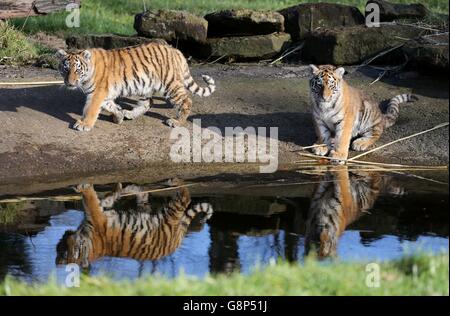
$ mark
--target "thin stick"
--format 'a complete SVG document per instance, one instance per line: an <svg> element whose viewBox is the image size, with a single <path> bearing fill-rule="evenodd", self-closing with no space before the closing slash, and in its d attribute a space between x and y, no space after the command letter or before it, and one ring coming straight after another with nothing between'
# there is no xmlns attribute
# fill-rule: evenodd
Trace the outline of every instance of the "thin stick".
<svg viewBox="0 0 450 316"><path fill-rule="evenodd" d="M289 55L303 48L304 44L304 42L302 42L302 43L293 49L283 54L278 58L274 60L269 64L272 65L283 59Z"/></svg>
<svg viewBox="0 0 450 316"><path fill-rule="evenodd" d="M417 169L438 170L447 170L449 166L418 166L406 165L396 164L382 163L366 161L354 160L350 161L347 159L339 159L345 162L349 162L357 164L363 164L380 166L391 167L401 167L413 169ZM313 158L320 160L322 159L331 160L335 160L335 158L333 158L325 156L321 156L305 153L297 153L301 156Z"/></svg>
<svg viewBox="0 0 450 316"><path fill-rule="evenodd" d="M413 174L407 174L403 172L397 171L390 171L396 174L400 174L406 176L412 177L423 180L427 181L444 185L448 185L448 183L444 182L443 182L436 180L421 176Z"/></svg>
<svg viewBox="0 0 450 316"><path fill-rule="evenodd" d="M188 187L196 185L198 185L198 183L192 183L190 184L186 184L178 186L169 187L156 189L146 191L142 191L134 193L129 193L119 195L122 196L129 196L146 193L152 193L166 191L175 190L181 188Z"/></svg>
<svg viewBox="0 0 450 316"><path fill-rule="evenodd" d="M37 201L44 200L59 201L63 201L80 200L82 199L81 195L62 195L64 196L44 197L20 197L9 199L0 200L0 203L15 203L25 201ZM132 193L120 194L121 197L134 195L146 193L152 193L157 192L168 191L178 189L183 187L187 187L196 185L199 183L192 183L178 186L162 188Z"/></svg>
<svg viewBox="0 0 450 316"><path fill-rule="evenodd" d="M395 22L395 24L402 26L408 26L418 28L420 29L427 30L435 32L439 32L442 31L434 28L427 27L416 24L404 23Z"/></svg>
<svg viewBox="0 0 450 316"><path fill-rule="evenodd" d="M294 152L303 151L309 149L320 147L327 146L326 144L316 144L314 145L301 147L299 150L295 150L291 152Z"/></svg>
<svg viewBox="0 0 450 316"><path fill-rule="evenodd" d="M399 45L398 45L381 52L375 56L365 61L360 65L355 69L357 69L362 68L360 67L366 66L376 59L387 54L392 51L402 47L403 45L404 47L404 43Z"/></svg>
<svg viewBox="0 0 450 316"><path fill-rule="evenodd" d="M354 165L355 166L349 166L347 169L350 171L364 171L389 172L393 172L398 171L396 172L402 173L399 171L433 171L433 169L427 168L384 168L380 167L378 168L374 167L370 167L370 165L365 166L365 168ZM334 171L338 171L341 169L333 169L329 168L323 171L317 171L320 172ZM443 170L439 168L436 168L436 172L437 171ZM302 169L298 169L297 171L302 171Z"/></svg>
<svg viewBox="0 0 450 316"><path fill-rule="evenodd" d="M413 170L419 169L430 170L448 170L448 166L444 165L445 166L418 166L408 165L396 164L382 163L372 162L366 161L354 160L350 162L353 163L371 165L377 166L394 167L405 168Z"/></svg>
<svg viewBox="0 0 450 316"><path fill-rule="evenodd" d="M432 131L441 128L445 127L449 125L449 122L445 122L438 125L430 129L420 132L404 137L388 143L380 146L368 151L355 156L349 159L348 160L348 161L352 161L364 156L370 153L374 152L391 145L401 141L415 137Z"/></svg>
<svg viewBox="0 0 450 316"><path fill-rule="evenodd" d="M208 62L207 65L215 64L216 63L227 56L226 54L224 55L223 55L216 59L211 62Z"/></svg>
<svg viewBox="0 0 450 316"><path fill-rule="evenodd" d="M36 82L0 82L0 86L14 86L31 85L45 85L60 84L64 84L64 81L38 81Z"/></svg>
<svg viewBox="0 0 450 316"><path fill-rule="evenodd" d="M384 76L387 72L387 70L385 70L379 73L381 74L373 81L368 85L372 85L379 81L383 76L384 78Z"/></svg>

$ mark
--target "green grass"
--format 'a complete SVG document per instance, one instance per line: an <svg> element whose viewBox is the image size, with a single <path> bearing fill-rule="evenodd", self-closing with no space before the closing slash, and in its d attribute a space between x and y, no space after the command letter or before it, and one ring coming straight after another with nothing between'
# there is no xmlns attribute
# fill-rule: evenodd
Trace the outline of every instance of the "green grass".
<svg viewBox="0 0 450 316"><path fill-rule="evenodd" d="M41 58L50 54L55 53L50 49L40 44L32 41L22 32L21 32L11 24L7 22L0 21L0 64L17 65L30 64ZM0 205L0 211L2 211L2 207ZM0 221L2 217L0 213Z"/></svg>
<svg viewBox="0 0 450 316"><path fill-rule="evenodd" d="M7 22L0 21L0 64L20 64L30 60L37 57L39 53L39 49L29 41L25 35L17 30Z"/></svg>
<svg viewBox="0 0 450 316"><path fill-rule="evenodd" d="M394 262L380 264L380 287L370 287L366 286L367 273L365 264L357 263L331 263L320 264L309 258L303 266L281 263L253 273L247 276L236 274L230 276L220 275L214 277L210 276L203 280L193 279L182 275L173 280L169 280L161 277L150 277L131 282L115 282L105 277L98 278L82 276L79 288L67 288L58 286L52 281L45 285L35 285L31 286L8 278L0 285L0 295L449 295L449 254L436 255L434 256L423 254L402 259Z"/></svg>
<svg viewBox="0 0 450 316"><path fill-rule="evenodd" d="M41 17L30 17L26 22L24 18L13 20L14 25L21 29L25 22L24 29L25 32L34 33L40 31L52 33L59 33L63 35L77 33L114 33L126 35L131 35L135 33L133 27L134 15L143 11L143 0L83 0L80 15L80 28L67 28L65 24L66 12L60 13L56 13ZM309 2L322 2L317 0L219 0L215 1L209 0L144 0L147 8L154 9L167 9L186 10L201 15L221 9L241 8L260 9L279 9L300 3ZM431 0L425 2L425 5L435 12L448 14L449 4L447 0ZM333 2L354 5L363 10L367 0L344 0L338 1L328 0L328 2ZM401 2L405 3L418 2L424 2L417 0L398 0L392 2Z"/></svg>

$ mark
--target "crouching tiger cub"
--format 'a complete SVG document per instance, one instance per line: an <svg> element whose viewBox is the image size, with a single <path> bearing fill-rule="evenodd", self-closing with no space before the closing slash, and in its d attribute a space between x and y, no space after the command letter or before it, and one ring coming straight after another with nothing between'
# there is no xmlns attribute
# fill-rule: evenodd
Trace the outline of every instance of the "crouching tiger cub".
<svg viewBox="0 0 450 316"><path fill-rule="evenodd" d="M62 264L75 263L84 268L88 268L91 262L105 256L132 258L138 260L155 260L171 254L179 247L187 232L189 226L196 215L200 213L206 215L202 219L202 223L211 217L213 210L209 203L201 203L192 205L188 188L181 188L174 197L157 210L150 210L149 196L136 186L128 186L123 189L119 186L113 193L103 199L99 199L97 193L91 185L79 185L77 190L82 196L85 212L85 218L76 231L66 231L57 246L57 253L56 264ZM136 194L136 208L117 211L112 208L114 204L121 196L131 193Z"/></svg>
<svg viewBox="0 0 450 316"><path fill-rule="evenodd" d="M324 156L329 153L334 162L341 163L348 158L349 147L357 151L365 151L379 139L385 128L392 126L397 120L399 113L399 104L403 102L410 102L418 99L415 95L405 94L398 95L390 100L385 113L381 111L379 104L373 101L361 91L347 84L343 77L346 69L328 65L317 66L310 65L313 75L310 81L310 94L312 102L312 110L317 139L316 145L323 144L327 145L313 148L313 152L318 155ZM334 144L331 140L334 136Z"/></svg>
<svg viewBox="0 0 450 316"><path fill-rule="evenodd" d="M305 244L305 252L306 256L314 247L320 259L336 256L339 237L343 234L347 226L358 220L361 216L373 208L376 201L380 194L387 194L397 196L405 195L404 189L396 184L391 176L383 175L378 172L359 172L355 171L349 172L346 166L340 166L339 170L326 172L317 188L312 198L306 221Z"/></svg>
<svg viewBox="0 0 450 316"><path fill-rule="evenodd" d="M191 75L186 59L180 51L166 44L158 42L151 42L143 45L112 50L92 49L71 53L60 50L56 53L60 60L59 70L64 79L65 85L71 89L79 88L86 94L87 98L83 111L83 117L74 124L74 128L80 131L88 131L92 129L99 115L102 110L112 114L116 122L120 123L124 117L132 119L145 113L150 107L149 103L140 103L138 107L130 111L123 111L115 102L115 98L135 96L151 100L153 93L160 92L177 108L177 116L166 121L169 126L173 127L177 124L181 124L188 118L192 105L192 101L188 91L200 96L210 96L215 90L215 83L211 77L204 75L203 80L208 84L208 88L202 88L197 85Z"/></svg>

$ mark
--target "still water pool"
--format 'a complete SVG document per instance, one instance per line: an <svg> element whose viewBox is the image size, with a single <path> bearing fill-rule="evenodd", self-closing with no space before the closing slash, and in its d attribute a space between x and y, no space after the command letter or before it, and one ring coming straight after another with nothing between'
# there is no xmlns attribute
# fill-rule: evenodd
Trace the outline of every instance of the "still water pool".
<svg viewBox="0 0 450 316"><path fill-rule="evenodd" d="M182 271L188 275L202 277L209 273L249 272L257 266L264 266L275 260L302 263L306 255L314 253L317 259L351 261L393 260L403 255L422 251L437 252L448 251L449 243L448 200L448 184L410 176L343 170L327 171L311 175L297 173L277 174L266 180L248 177L215 177L185 180L173 179L156 183L98 183L35 193L24 196L3 195L0 199L0 280L9 275L31 282L44 282L52 275L62 281L67 274L66 263L77 263L89 275L109 275L116 279L132 279L154 274L174 277Z"/></svg>

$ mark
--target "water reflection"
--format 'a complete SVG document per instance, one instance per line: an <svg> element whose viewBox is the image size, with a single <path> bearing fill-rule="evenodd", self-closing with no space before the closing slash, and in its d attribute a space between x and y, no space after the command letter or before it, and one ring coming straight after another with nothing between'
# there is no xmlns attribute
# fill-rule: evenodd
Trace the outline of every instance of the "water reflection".
<svg viewBox="0 0 450 316"><path fill-rule="evenodd" d="M98 185L79 185L75 195L65 189L58 190L54 196L68 197L59 201L34 195L28 201L0 204L0 280L8 274L30 281L45 281L54 273L62 283L66 276L65 263L77 263L92 275L108 274L117 279L126 278L131 279L150 274L160 274L174 278L182 270L188 275L202 277L208 273L250 272L256 265L265 265L277 259L301 263L307 253L316 252L319 258L338 257L342 260L391 260L403 255L405 247L411 252L424 249L436 252L448 248L448 186L437 185L419 180L377 173L350 171L344 167L333 167L323 170L315 170L316 175L305 178L288 180L275 177L260 186L253 182L239 186L234 182L221 187L210 181L198 186L183 186L183 182L173 179L158 192L149 189L161 188L160 183L141 185L128 184Z"/></svg>
<svg viewBox="0 0 450 316"><path fill-rule="evenodd" d="M305 253L308 254L312 248L316 248L318 258L332 257L336 256L339 238L348 226L360 218L363 214L368 213L373 207L380 193L400 196L404 194L404 189L395 184L393 177L373 172L349 172L347 167L342 166L332 172L326 172L322 178L312 198L309 210L306 224L305 243Z"/></svg>
<svg viewBox="0 0 450 316"><path fill-rule="evenodd" d="M103 257L114 257L131 258L137 260L156 260L171 254L179 247L187 232L189 225L198 214L204 215L204 221L211 217L213 211L211 205L207 203L199 203L191 205L191 199L188 189L184 187L178 189L175 196L156 210L153 210L148 193L143 192L141 187L134 185L130 185L122 189L122 184L118 184L114 192L103 199L99 199L94 187L90 185L79 185L77 190L82 196L85 213L85 218L76 231L67 230L57 245L57 251L56 264L62 264L75 263L84 268L88 268L91 262ZM114 209L115 203L123 195L135 195L135 209L121 207Z"/></svg>

